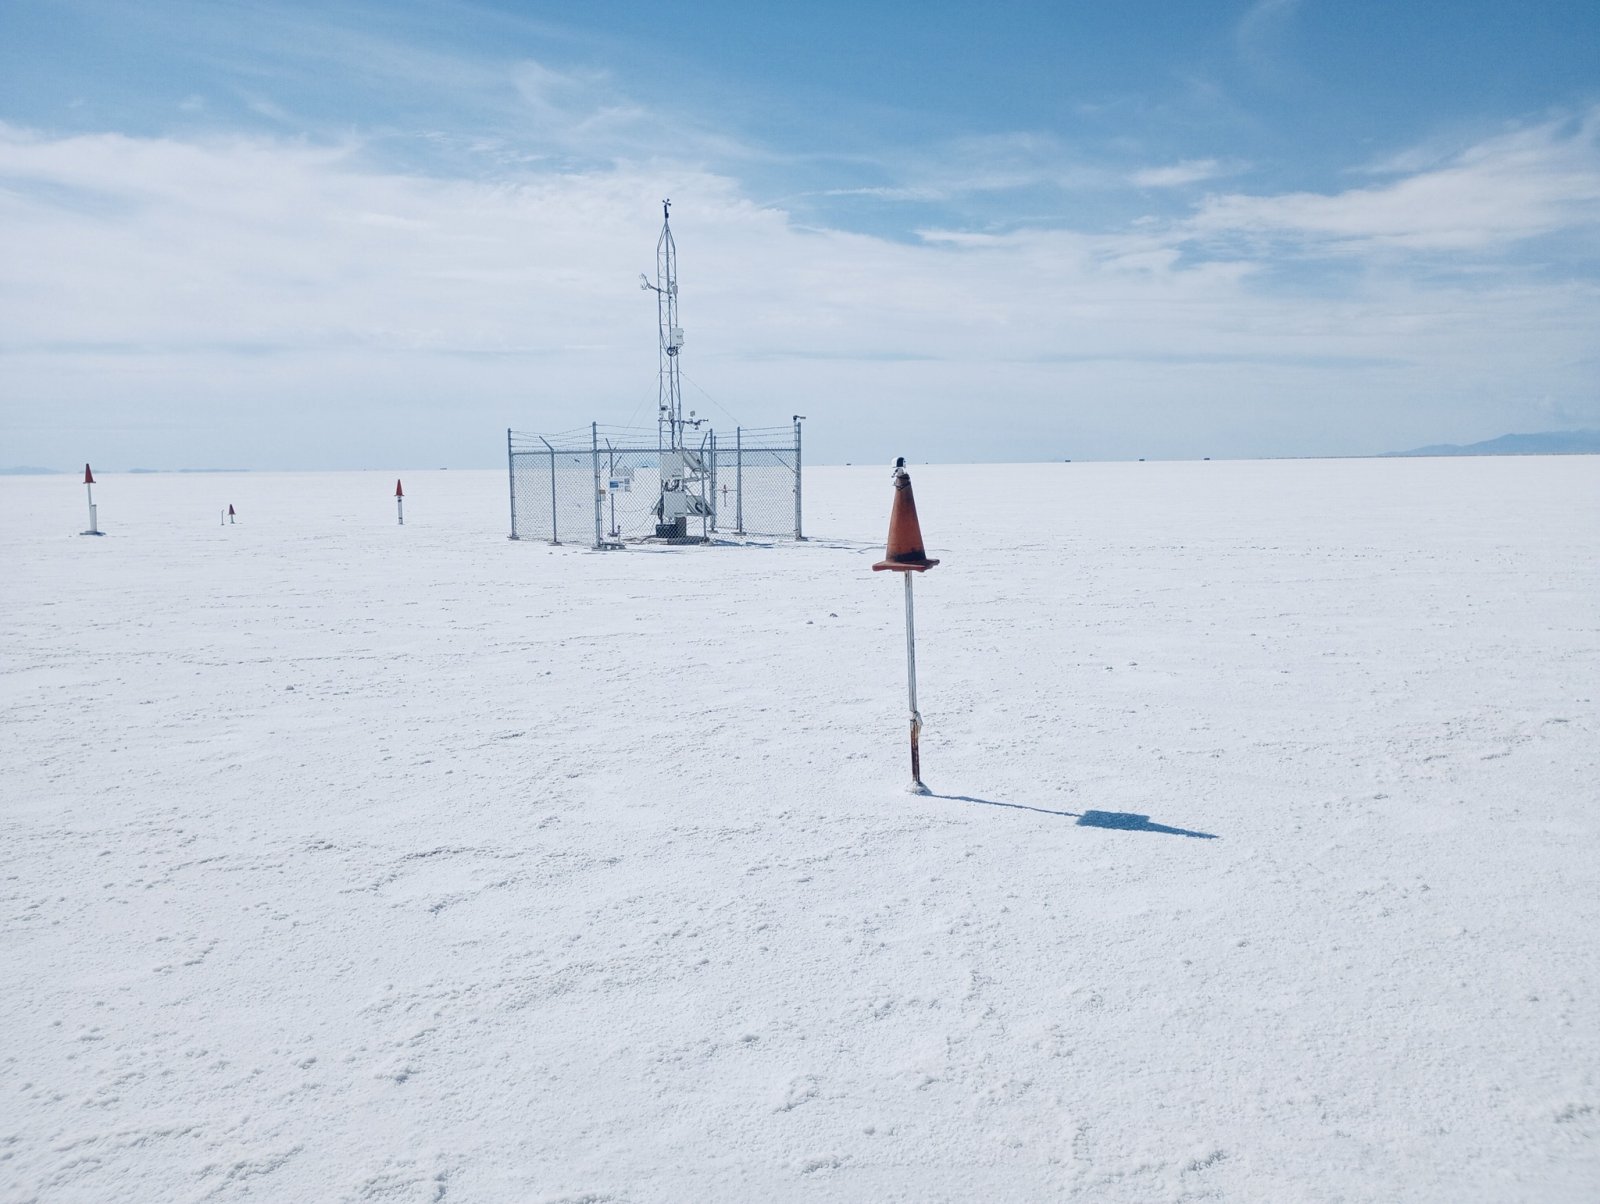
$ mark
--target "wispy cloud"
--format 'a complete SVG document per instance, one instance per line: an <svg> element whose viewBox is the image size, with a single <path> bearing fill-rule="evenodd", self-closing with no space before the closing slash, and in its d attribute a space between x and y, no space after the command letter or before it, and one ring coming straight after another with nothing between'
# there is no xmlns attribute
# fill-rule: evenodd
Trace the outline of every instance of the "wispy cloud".
<svg viewBox="0 0 1600 1204"><path fill-rule="evenodd" d="M622 362L651 376L650 316L631 309L634 276L650 257L656 201L666 191L680 197L680 244L685 252L685 324L718 332L693 344L706 363L741 355L924 360L1047 363L1072 354L1165 365L1196 355L1238 362L1418 362L1447 352L1480 363L1508 338L1484 330L1531 330L1514 312L1560 312L1548 293L1424 292L1404 283L1352 295L1285 298L1254 286L1260 265L1247 256L1192 256L1185 240L1240 229L1353 240L1408 236L1389 219L1308 217L1295 196L1212 201L1188 230L1101 235L1064 231L926 231L919 246L796 226L780 211L751 205L733 178L652 167L530 175L517 184L421 178L363 168L362 149L251 139L202 143L109 137L54 139L0 129L8 293L6 339L11 347L137 346L171 356L258 344L318 355L504 355L545 360L565 397L599 397L617 386ZM92 192L115 202L99 214L61 205L52 189ZM562 349L613 346L613 363ZM1540 336L1548 352L1566 338L1560 323ZM1473 161L1505 166L1490 148Z"/></svg>
<svg viewBox="0 0 1600 1204"><path fill-rule="evenodd" d="M1282 79L1288 74L1287 44L1293 21L1300 7L1301 0L1254 0L1235 26L1234 39L1240 59L1258 74L1267 78Z"/></svg>
<svg viewBox="0 0 1600 1204"><path fill-rule="evenodd" d="M245 100L246 106L250 111L271 121L287 127L302 128L305 123L303 119L297 117L282 105L268 97L257 95L246 95Z"/></svg>
<svg viewBox="0 0 1600 1204"><path fill-rule="evenodd" d="M983 215L1006 214L997 224L1018 225L1028 221L1018 215L1017 197L1033 196L1035 208L1063 207L1067 198L1125 190L1131 185L1126 171L1107 162L1099 162L1052 135L1022 130L956 138L917 148L889 148L874 156L863 156L812 166L818 170L871 175L877 182L808 190L798 196L809 198L860 199L943 207L981 221Z"/></svg>
<svg viewBox="0 0 1600 1204"><path fill-rule="evenodd" d="M1268 259L1203 243L1245 231L1317 247L1336 239L1348 251L1420 236L1407 180L1385 204L1344 195L1323 212L1294 196L1212 199L1189 225L1104 234L1024 228L1001 234L930 228L915 244L796 224L784 211L751 203L731 176L658 163L585 170L526 169L510 180L435 179L374 168L359 141L331 147L263 137L191 141L102 135L57 139L0 126L0 256L8 267L0 312L13 395L52 396L82 412L223 398L266 407L283 442L323 429L331 397L356 421L379 422L380 398L460 397L437 438L460 441L464 427L507 426L506 398L516 424L557 427L591 412L626 417L627 399L654 387L653 309L639 307L635 274L650 264L659 196L674 195L694 378L731 408L795 406L867 438L886 437L902 405L938 406L999 389L1045 431L1063 420L1050 399L1064 395L1140 412L1178 438L1217 438L1218 423L1253 423L1289 392L1303 404L1325 397L1350 437L1375 419L1355 397L1383 407L1398 389L1420 407L1457 384L1572 377L1600 322L1600 298L1580 285L1426 284L1383 271L1330 291L1282 293L1262 281ZM1584 212L1581 136L1543 127L1507 135L1445 170L1501 176L1529 172L1568 183L1493 229L1541 229ZM1570 408L1582 391L1562 385L1544 390ZM102 198L97 207L62 203L65 193Z"/></svg>
<svg viewBox="0 0 1600 1204"><path fill-rule="evenodd" d="M1236 173L1240 169L1224 165L1216 159L1183 160L1169 166L1147 168L1136 171L1129 177L1134 185L1141 188L1169 188L1180 187Z"/></svg>
<svg viewBox="0 0 1600 1204"><path fill-rule="evenodd" d="M864 186L860 187L822 189L812 195L826 197L860 197L891 201L935 202L948 199L951 194L948 188L925 186L918 187L906 186Z"/></svg>
<svg viewBox="0 0 1600 1204"><path fill-rule="evenodd" d="M1421 251L1491 251L1559 231L1600 229L1600 109L1599 105L1576 117L1552 120L1495 136L1458 154L1449 161L1378 186L1325 194L1303 192L1266 196L1231 194L1210 197L1187 226L1195 237L1240 237L1291 242L1306 251L1356 253L1380 247Z"/></svg>
<svg viewBox="0 0 1600 1204"><path fill-rule="evenodd" d="M800 410L865 442L892 438L904 413L963 416L977 398L1004 398L1008 421L1036 446L1111 412L1170 439L1231 451L1382 450L1359 441L1400 411L1416 414L1416 431L1386 445L1426 443L1466 404L1503 414L1510 396L1595 423L1592 355L1600 308L1592 272L1523 272L1503 258L1519 241L1566 232L1592 270L1600 200L1599 109L1502 131L1464 149L1403 151L1345 191L1249 193L1235 182L1190 205L1191 189L1244 171L1228 157L1158 158L1136 142L1093 152L1054 132L1014 131L808 157L755 142L717 114L666 107L624 75L567 60L463 55L343 27L325 35L307 18L273 36L315 45L314 62L396 99L419 78L453 100L407 126L397 102L366 123L310 106L266 70L251 76L263 123L227 128L219 89L166 138L97 133L60 137L0 124L0 349L7 357L3 423L15 430L38 403L109 426L148 411L151 431L224 402L261 418L262 448L331 443L330 421L380 432L400 402L427 409L430 439L467 448L497 425L564 427L592 415L624 421L635 397L655 404L655 315L633 282L651 264L662 195L675 197L691 373L746 421ZM874 238L804 203L810 198L915 203L919 228ZM1240 26L1241 43L1270 49L1295 5L1257 3ZM1306 406L1327 412L1305 444L1249 442ZM1136 198L1148 220L1090 220L1090 201L1113 193ZM752 199L781 193L771 168L801 199L779 204Z"/></svg>

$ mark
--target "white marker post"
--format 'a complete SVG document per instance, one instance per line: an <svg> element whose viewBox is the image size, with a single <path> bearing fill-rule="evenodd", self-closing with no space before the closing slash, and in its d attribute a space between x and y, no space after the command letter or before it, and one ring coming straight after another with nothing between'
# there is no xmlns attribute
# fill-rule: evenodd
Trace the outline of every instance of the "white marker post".
<svg viewBox="0 0 1600 1204"><path fill-rule="evenodd" d="M89 529L79 534L100 536L105 534L97 528L97 509L92 497L92 486L94 482L90 465L86 462L85 466L84 483L86 487L89 515L90 520Z"/></svg>
<svg viewBox="0 0 1600 1204"><path fill-rule="evenodd" d="M395 494L397 506L397 525L404 525L403 510L403 501L404 495L401 481L397 478Z"/></svg>
<svg viewBox="0 0 1600 1204"><path fill-rule="evenodd" d="M906 630L908 673L908 697L910 716L910 743L912 782L908 788L913 793L927 794L929 790L920 778L920 736L922 721L917 703L913 590L913 576L911 572L903 573L905 588Z"/></svg>

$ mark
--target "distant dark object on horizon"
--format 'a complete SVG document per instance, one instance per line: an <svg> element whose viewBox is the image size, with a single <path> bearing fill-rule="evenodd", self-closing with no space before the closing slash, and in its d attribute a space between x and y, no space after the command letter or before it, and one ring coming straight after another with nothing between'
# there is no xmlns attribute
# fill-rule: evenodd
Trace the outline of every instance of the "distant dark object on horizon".
<svg viewBox="0 0 1600 1204"><path fill-rule="evenodd" d="M1494 439L1466 445L1432 445L1406 451L1383 453L1387 457L1410 457L1520 455L1600 454L1600 430L1573 430L1565 431L1504 435Z"/></svg>

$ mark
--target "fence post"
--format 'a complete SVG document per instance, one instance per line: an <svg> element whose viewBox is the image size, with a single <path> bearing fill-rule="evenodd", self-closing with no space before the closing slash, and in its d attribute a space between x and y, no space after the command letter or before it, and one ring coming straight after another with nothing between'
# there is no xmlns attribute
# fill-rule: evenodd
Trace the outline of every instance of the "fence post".
<svg viewBox="0 0 1600 1204"><path fill-rule="evenodd" d="M742 513L742 428L736 426L736 533L742 536L744 533Z"/></svg>
<svg viewBox="0 0 1600 1204"><path fill-rule="evenodd" d="M609 436L607 441L608 453L608 486L609 512L611 524L610 535L612 539L620 538L620 532L616 521L615 498L615 491L609 488L609 483L616 481L616 453Z"/></svg>
<svg viewBox="0 0 1600 1204"><path fill-rule="evenodd" d="M719 511L718 506L717 482L718 478L717 467L717 442L714 428L709 433L710 457L710 506L711 510L710 529L713 533L717 531L717 523Z"/></svg>
<svg viewBox="0 0 1600 1204"><path fill-rule="evenodd" d="M511 525L511 531L509 539L518 541L516 507L514 454L512 448L512 431L508 428L507 433L508 467Z"/></svg>
<svg viewBox="0 0 1600 1204"><path fill-rule="evenodd" d="M591 433L592 475L595 535L594 546L597 551L603 546L603 518L602 495L600 487L600 472L598 450L597 423L591 422Z"/></svg>
<svg viewBox="0 0 1600 1204"><path fill-rule="evenodd" d="M801 416L795 416L794 421L795 449L794 517L795 525L795 539L803 542L802 523L802 463Z"/></svg>
<svg viewBox="0 0 1600 1204"><path fill-rule="evenodd" d="M540 441L546 446L550 460L551 527L551 534L550 543L554 546L559 546L557 518L557 494L555 461L556 455L554 448L540 435Z"/></svg>

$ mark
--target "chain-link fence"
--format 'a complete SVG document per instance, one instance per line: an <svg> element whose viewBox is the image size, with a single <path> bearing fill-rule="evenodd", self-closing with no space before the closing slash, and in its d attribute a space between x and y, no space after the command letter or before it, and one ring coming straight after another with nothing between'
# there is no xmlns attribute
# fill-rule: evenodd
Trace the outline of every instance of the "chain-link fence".
<svg viewBox="0 0 1600 1204"><path fill-rule="evenodd" d="M693 447L666 450L655 445L655 431L598 426L547 436L507 432L511 538L612 548L647 539L702 543L716 535L766 535L802 539L801 424L758 429L736 428L731 438L707 430Z"/></svg>
<svg viewBox="0 0 1600 1204"><path fill-rule="evenodd" d="M789 427L761 428L736 428L731 446L726 441L713 443L714 475L719 491L719 522L722 529L738 534L760 534L803 539L800 424Z"/></svg>

